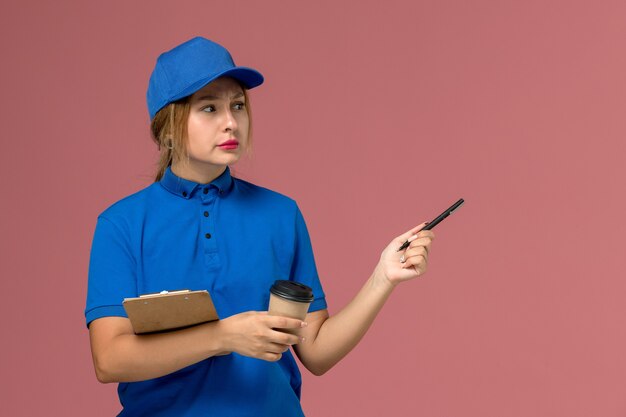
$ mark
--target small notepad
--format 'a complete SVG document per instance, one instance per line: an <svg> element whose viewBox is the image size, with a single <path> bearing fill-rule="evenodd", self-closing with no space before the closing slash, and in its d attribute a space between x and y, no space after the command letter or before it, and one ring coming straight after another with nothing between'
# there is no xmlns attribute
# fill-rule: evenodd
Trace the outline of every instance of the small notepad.
<svg viewBox="0 0 626 417"><path fill-rule="evenodd" d="M176 291L147 294L134 298L125 298L123 302L124 307L133 327L134 332L138 334L178 329L219 319L209 293L205 290L192 291L188 290L178 290Z"/></svg>

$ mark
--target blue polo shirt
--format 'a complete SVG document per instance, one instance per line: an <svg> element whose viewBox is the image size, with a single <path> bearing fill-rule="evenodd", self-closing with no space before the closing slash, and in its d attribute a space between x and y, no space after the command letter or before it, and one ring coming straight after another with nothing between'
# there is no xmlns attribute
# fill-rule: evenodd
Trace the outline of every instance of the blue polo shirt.
<svg viewBox="0 0 626 417"><path fill-rule="evenodd" d="M325 297L319 280L309 236L303 217L295 201L281 194L233 177L228 166L223 174L209 184L200 184L180 178L167 169L162 179L112 205L98 217L91 250L87 299L85 313L87 325L97 318L109 316L127 317L121 301L125 298L169 289L209 290L220 319L246 311L267 311L270 285L277 279L295 280L312 287L315 298L308 312L326 309ZM120 416L255 416L303 416L300 401L301 375L292 353L289 349L278 362L269 362L233 353L210 358L165 376L145 381L119 384L118 392L123 409Z"/></svg>

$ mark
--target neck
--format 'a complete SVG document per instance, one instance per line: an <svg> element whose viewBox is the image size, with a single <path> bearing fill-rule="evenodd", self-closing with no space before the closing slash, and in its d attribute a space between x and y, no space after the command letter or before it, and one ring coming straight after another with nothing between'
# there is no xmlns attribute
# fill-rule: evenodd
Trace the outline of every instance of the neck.
<svg viewBox="0 0 626 417"><path fill-rule="evenodd" d="M201 167L191 163L172 163L171 168L172 172L177 176L181 178L201 184L208 184L224 173L227 167L226 165L212 165L208 166L204 164Z"/></svg>

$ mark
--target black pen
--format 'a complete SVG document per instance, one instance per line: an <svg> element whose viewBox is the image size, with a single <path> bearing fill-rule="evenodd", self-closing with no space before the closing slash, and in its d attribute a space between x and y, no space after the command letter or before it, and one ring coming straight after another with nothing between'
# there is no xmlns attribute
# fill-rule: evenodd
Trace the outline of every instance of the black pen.
<svg viewBox="0 0 626 417"><path fill-rule="evenodd" d="M440 215L430 222L422 229L419 231L426 230L430 230L447 217L464 203L464 200L461 198L449 208L442 213ZM398 250L399 252L409 246L410 242L408 239Z"/></svg>

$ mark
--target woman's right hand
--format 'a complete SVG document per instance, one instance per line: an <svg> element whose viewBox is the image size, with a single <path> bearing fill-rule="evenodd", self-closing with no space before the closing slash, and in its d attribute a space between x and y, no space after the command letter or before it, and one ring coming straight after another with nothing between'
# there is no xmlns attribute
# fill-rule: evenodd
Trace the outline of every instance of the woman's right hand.
<svg viewBox="0 0 626 417"><path fill-rule="evenodd" d="M307 326L305 322L292 318L270 315L266 312L249 311L228 317L217 322L223 340L224 351L231 352L236 352L242 355L268 361L277 361L281 359L283 353L292 345L296 344L301 340L299 336L279 331L274 329L297 329Z"/></svg>

